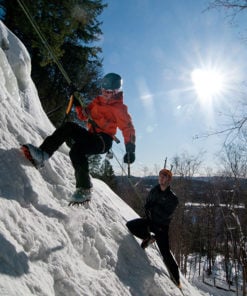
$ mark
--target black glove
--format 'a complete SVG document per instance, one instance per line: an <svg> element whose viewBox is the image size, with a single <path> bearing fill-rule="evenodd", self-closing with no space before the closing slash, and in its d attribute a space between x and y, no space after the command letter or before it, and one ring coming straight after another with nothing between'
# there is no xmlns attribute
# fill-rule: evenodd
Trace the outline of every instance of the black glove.
<svg viewBox="0 0 247 296"><path fill-rule="evenodd" d="M73 94L73 105L75 106L79 106L81 105L77 98L79 90L76 87L73 83L71 83L68 88L68 92L71 97Z"/></svg>
<svg viewBox="0 0 247 296"><path fill-rule="evenodd" d="M134 162L135 160L135 144L131 143L127 143L126 146L126 154L124 156L124 163L128 163L130 164Z"/></svg>
<svg viewBox="0 0 247 296"><path fill-rule="evenodd" d="M73 102L74 106L81 106L81 104L77 98L77 95L74 95L74 97Z"/></svg>
<svg viewBox="0 0 247 296"><path fill-rule="evenodd" d="M78 98L80 98L83 102L83 97L80 90L72 83L69 86L68 91L70 96L73 95L73 105L76 106L81 106L81 104Z"/></svg>
<svg viewBox="0 0 247 296"><path fill-rule="evenodd" d="M129 163L130 164L134 162L135 160L135 153L133 152L127 152L124 156L124 163Z"/></svg>

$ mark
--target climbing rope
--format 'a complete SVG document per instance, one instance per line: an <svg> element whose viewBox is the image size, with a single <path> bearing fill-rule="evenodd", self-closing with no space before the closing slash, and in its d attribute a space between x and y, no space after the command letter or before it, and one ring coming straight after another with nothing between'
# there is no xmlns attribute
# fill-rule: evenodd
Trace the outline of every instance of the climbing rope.
<svg viewBox="0 0 247 296"><path fill-rule="evenodd" d="M118 159L114 152L112 151L113 156L116 160L118 164L122 170L122 171L128 178L127 177L129 184L130 182L130 185L135 193L141 202L142 198L138 192L137 192L136 188L131 180L130 176L129 175L125 170L123 166Z"/></svg>
<svg viewBox="0 0 247 296"><path fill-rule="evenodd" d="M64 77L68 83L70 85L72 82L65 70L53 51L53 50L48 43L46 39L43 35L29 11L26 5L21 0L17 0L18 3L21 8L27 17L37 34L41 40L43 44L47 50L50 54L52 58L58 67Z"/></svg>

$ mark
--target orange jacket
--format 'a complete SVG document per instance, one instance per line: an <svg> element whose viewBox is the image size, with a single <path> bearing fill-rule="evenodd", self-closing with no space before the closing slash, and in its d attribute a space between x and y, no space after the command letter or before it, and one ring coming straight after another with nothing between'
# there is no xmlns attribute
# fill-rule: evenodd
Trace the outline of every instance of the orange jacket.
<svg viewBox="0 0 247 296"><path fill-rule="evenodd" d="M123 102L123 93L121 92L114 96L114 98L108 99L101 95L94 98L92 102L84 109L80 106L76 106L76 111L77 115L80 120L84 121L88 120L88 129L90 132L94 132L98 133L102 132L114 137L116 133L118 128L121 130L124 138L124 143L131 143L135 144L135 130L132 121L131 117L128 112L127 106ZM90 119L93 120L95 127L91 122L90 124Z"/></svg>

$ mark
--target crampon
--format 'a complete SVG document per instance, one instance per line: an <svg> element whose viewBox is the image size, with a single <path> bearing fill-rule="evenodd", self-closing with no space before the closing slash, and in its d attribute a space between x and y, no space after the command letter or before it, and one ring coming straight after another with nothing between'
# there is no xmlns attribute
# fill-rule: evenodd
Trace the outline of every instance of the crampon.
<svg viewBox="0 0 247 296"><path fill-rule="evenodd" d="M90 199L82 201L70 201L68 205L69 206L78 206L76 207L88 205L90 201Z"/></svg>

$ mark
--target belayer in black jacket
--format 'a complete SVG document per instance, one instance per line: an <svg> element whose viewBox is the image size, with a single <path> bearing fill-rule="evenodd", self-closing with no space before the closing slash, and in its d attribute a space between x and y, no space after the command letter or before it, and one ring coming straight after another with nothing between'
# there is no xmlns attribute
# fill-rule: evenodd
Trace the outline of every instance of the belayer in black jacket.
<svg viewBox="0 0 247 296"><path fill-rule="evenodd" d="M159 184L152 188L147 198L145 205L145 218L138 218L127 222L126 225L132 234L142 239L141 247L144 249L150 244L156 241L161 254L173 281L179 287L181 287L178 266L170 250L169 241L169 225L173 214L178 204L178 199L174 193L170 190L170 183L172 179L172 174L170 170L162 169L159 173ZM152 232L155 235L151 235Z"/></svg>

